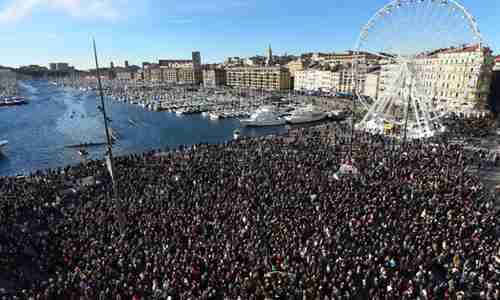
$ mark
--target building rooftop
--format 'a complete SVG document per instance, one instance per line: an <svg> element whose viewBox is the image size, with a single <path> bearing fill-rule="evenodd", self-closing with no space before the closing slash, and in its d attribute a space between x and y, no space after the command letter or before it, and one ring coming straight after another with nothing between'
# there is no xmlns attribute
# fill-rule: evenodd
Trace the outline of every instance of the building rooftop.
<svg viewBox="0 0 500 300"><path fill-rule="evenodd" d="M191 63L192 61L193 60L177 59L160 59L159 62L160 65L164 64L173 63Z"/></svg>
<svg viewBox="0 0 500 300"><path fill-rule="evenodd" d="M438 49L429 53L423 53L417 56L418 57L423 57L425 56L430 57L434 57L439 54L463 53L466 52L474 52L478 51L480 46L484 54L485 53L491 53L491 49L487 47L483 47L479 44L474 44L472 45L465 45L462 47L456 48L452 47L448 48L444 48Z"/></svg>
<svg viewBox="0 0 500 300"><path fill-rule="evenodd" d="M241 67L236 67L228 68L228 70L248 69L255 70L283 70L288 71L288 69L282 66L245 66Z"/></svg>

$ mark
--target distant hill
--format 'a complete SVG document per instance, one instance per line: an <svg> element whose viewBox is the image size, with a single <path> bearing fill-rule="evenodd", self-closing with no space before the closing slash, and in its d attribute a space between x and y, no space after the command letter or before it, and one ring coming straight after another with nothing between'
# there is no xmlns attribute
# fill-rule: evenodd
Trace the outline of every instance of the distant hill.
<svg viewBox="0 0 500 300"><path fill-rule="evenodd" d="M0 69L8 69L13 71L17 70L14 68L0 65Z"/></svg>

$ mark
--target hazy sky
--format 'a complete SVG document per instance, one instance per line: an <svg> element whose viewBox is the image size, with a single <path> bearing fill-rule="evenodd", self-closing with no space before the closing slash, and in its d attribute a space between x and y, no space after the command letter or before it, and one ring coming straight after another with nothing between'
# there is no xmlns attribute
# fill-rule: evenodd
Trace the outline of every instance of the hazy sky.
<svg viewBox="0 0 500 300"><path fill-rule="evenodd" d="M311 51L343 51L353 48L361 28L377 10L386 4L388 0L290 0L286 1L264 0L70 0L0 0L0 65L16 66L30 64L46 65L52 61L64 61L81 68L92 66L91 39L95 35L102 65L108 65L111 60L121 66L126 58L132 64L139 64L143 61L156 61L160 58L189 58L192 50L200 50L204 63L221 61L228 56L247 56L264 53L269 43L277 54L298 54ZM461 0L462 4L474 15L485 40L496 53L500 50L500 39L498 21L500 14L500 0Z"/></svg>

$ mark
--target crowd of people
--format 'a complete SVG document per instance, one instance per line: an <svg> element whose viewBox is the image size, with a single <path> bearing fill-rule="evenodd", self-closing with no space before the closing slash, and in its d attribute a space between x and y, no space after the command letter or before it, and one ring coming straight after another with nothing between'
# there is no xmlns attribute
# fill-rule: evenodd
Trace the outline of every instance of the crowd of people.
<svg viewBox="0 0 500 300"><path fill-rule="evenodd" d="M456 115L450 115L444 120L444 124L447 128L447 134L455 137L468 138L482 138L492 134L492 129L495 128L496 119L492 115L480 116L476 116L464 117Z"/></svg>
<svg viewBox="0 0 500 300"><path fill-rule="evenodd" d="M352 149L342 133L350 128L327 126L295 129L285 135L241 139L221 144L204 144L119 157L114 160L113 182L103 161L90 161L81 165L35 173L25 177L0 177L0 282L9 298L26 299L208 299L262 300L275 299L500 299L500 258L496 256L500 246L500 224L495 199L485 191L478 177L466 171L466 167L477 162L476 155L455 144L435 144L416 140L404 144L377 135L359 134Z"/></svg>

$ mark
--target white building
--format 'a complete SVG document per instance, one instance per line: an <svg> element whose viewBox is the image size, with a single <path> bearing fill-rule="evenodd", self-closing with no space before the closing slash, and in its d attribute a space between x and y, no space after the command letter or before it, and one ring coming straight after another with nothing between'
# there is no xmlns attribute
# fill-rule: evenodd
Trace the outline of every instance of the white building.
<svg viewBox="0 0 500 300"><path fill-rule="evenodd" d="M380 76L380 71L376 71L366 74L366 77L364 89L364 95L369 97L373 99L377 99L378 97L379 86Z"/></svg>
<svg viewBox="0 0 500 300"><path fill-rule="evenodd" d="M354 93L354 75L356 78L356 87L357 93L361 95L365 95L365 91L366 85L367 73L375 66L364 64L358 64L354 71L351 65L345 65L340 68L338 72L340 77L338 91L339 93L353 95Z"/></svg>
<svg viewBox="0 0 500 300"><path fill-rule="evenodd" d="M310 69L296 72L295 73L294 89L300 91L330 91L335 92L338 86L339 82L338 81L340 76L336 76L335 72L323 70Z"/></svg>
<svg viewBox="0 0 500 300"><path fill-rule="evenodd" d="M352 67L348 65L337 66L336 71L330 71L311 69L295 72L295 83L294 90L317 91L326 91L349 95L354 95L354 75ZM368 66L364 65L357 66L356 76L358 83L356 88L361 95L365 95ZM376 95L378 91L373 91L373 89L378 89L378 75L376 76L372 75L370 85L370 95Z"/></svg>

